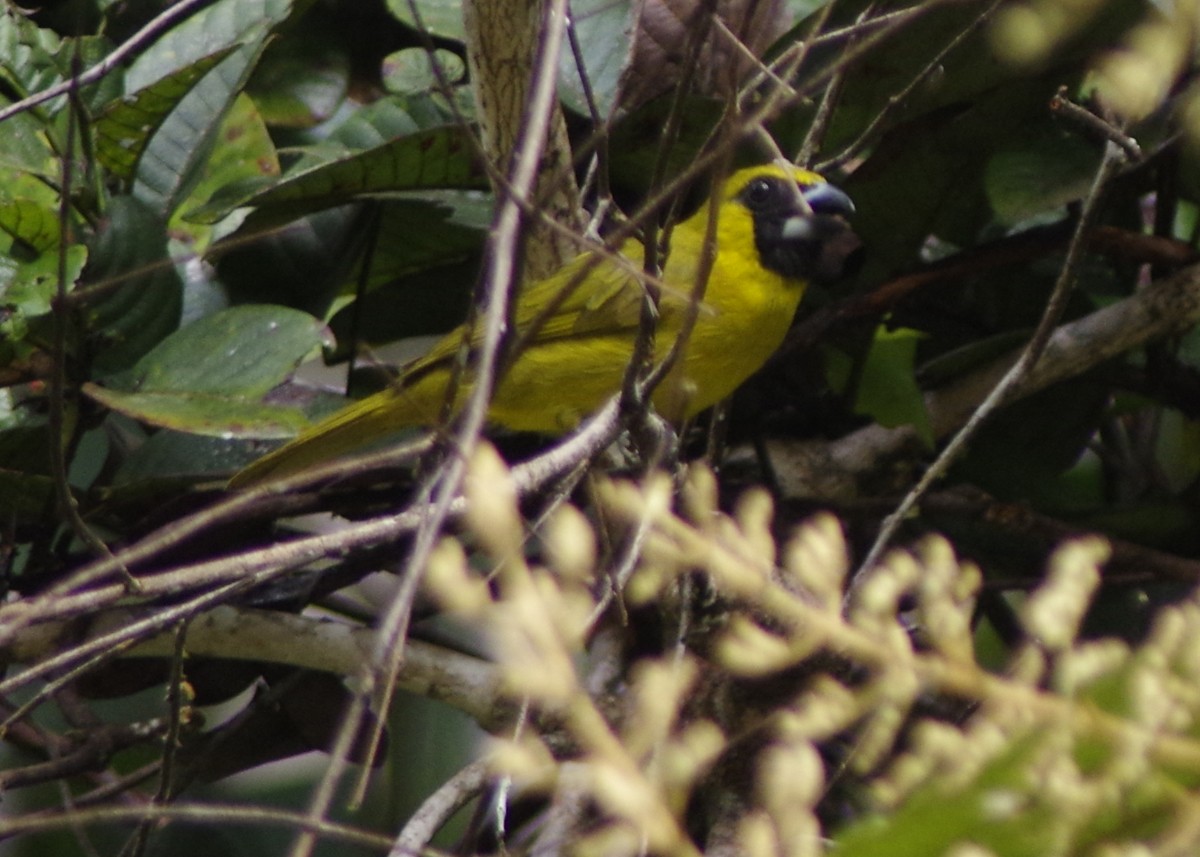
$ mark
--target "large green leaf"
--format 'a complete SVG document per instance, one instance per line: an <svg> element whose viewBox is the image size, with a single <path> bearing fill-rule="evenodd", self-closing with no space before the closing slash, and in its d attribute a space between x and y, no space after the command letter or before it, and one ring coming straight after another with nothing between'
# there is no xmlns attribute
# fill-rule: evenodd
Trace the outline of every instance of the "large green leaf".
<svg viewBox="0 0 1200 857"><path fill-rule="evenodd" d="M855 407L856 412L870 417L881 425L888 427L911 425L915 427L920 437L932 448L934 440L922 392L915 379L915 361L917 347L924 334L905 328L893 330L881 327L876 333L868 352L859 379Z"/></svg>
<svg viewBox="0 0 1200 857"><path fill-rule="evenodd" d="M25 112L11 117L3 122L3 131L0 135L0 170L12 170L27 176L41 176L57 180L61 169L54 151L47 139L47 127L35 113ZM12 103L0 93L0 108Z"/></svg>
<svg viewBox="0 0 1200 857"><path fill-rule="evenodd" d="M350 80L350 60L343 50L330 43L327 30L320 30L305 17L295 29L290 29L287 38L273 41L265 53L248 85L248 91L265 120L275 128L309 128L329 120L345 101Z"/></svg>
<svg viewBox="0 0 1200 857"><path fill-rule="evenodd" d="M336 206L365 196L425 188L477 188L483 186L483 174L474 161L466 130L456 127L444 127L420 132L362 151L335 158L318 166L287 175L272 187L247 193L236 187L214 197L210 204L192 213L192 217L201 222L213 222L241 205L272 209L277 218L287 220L315 210Z"/></svg>
<svg viewBox="0 0 1200 857"><path fill-rule="evenodd" d="M198 79L162 122L145 147L135 172L134 194L168 217L193 189L227 111L241 91L263 49L270 30L290 13L291 3L286 0L222 0L172 30L132 67L127 76L130 86L138 89L231 46L240 46Z"/></svg>
<svg viewBox="0 0 1200 857"><path fill-rule="evenodd" d="M13 359L47 346L49 334L48 323L53 299L58 292L59 274L58 248L52 248L32 258L19 261L11 256L0 255L0 342L3 348L0 355L3 359ZM68 287L77 280L87 259L87 249L79 244L66 248L65 271Z"/></svg>
<svg viewBox="0 0 1200 857"><path fill-rule="evenodd" d="M480 251L484 233L490 222L491 198L480 194L473 195L482 198L478 207L474 207L468 193L445 192L432 197L404 197L385 202L381 207L379 234L372 253L366 287L368 291L407 275L434 267L457 263L474 256ZM358 282L361 270L354 270L354 283ZM421 235L421 240L417 242L411 240L412 235ZM463 220L464 211L467 217L476 216L475 220Z"/></svg>
<svg viewBox="0 0 1200 857"><path fill-rule="evenodd" d="M165 340L137 363L119 385L124 391L144 393L169 393L182 392L260 398L288 376L300 361L320 347L325 341L323 324L307 314L272 306L243 306L215 313L183 328Z"/></svg>
<svg viewBox="0 0 1200 857"><path fill-rule="evenodd" d="M226 46L160 78L149 85L108 105L95 122L97 157L105 167L117 176L128 179L133 176L135 167L151 137L169 114L200 79L233 50L235 46Z"/></svg>
<svg viewBox="0 0 1200 857"><path fill-rule="evenodd" d="M6 106L12 102L60 82L62 78L55 54L62 47L59 37L52 32L38 28L7 3L0 11L0 85L0 106ZM0 138L0 165L43 176L57 176L59 171L53 140L53 123L48 117L65 102L61 98L40 107L17 114L6 120Z"/></svg>
<svg viewBox="0 0 1200 857"><path fill-rule="evenodd" d="M866 817L835 836L833 850L840 857L862 857L885 854L889 857L924 857L947 854L963 843L976 843L987 848L986 853L1008 857L1043 857L1048 853L1060 853L1045 847L1051 835L1071 826L1072 819L1058 818L1053 802L1039 799L1039 790L1029 785L1027 769L1039 740L1035 737L1021 741L970 778L949 788L934 777L902 806L884 814ZM996 812L992 806L1007 796L1014 804L1009 812Z"/></svg>
<svg viewBox="0 0 1200 857"><path fill-rule="evenodd" d="M186 244L191 253L202 254L208 249L211 240L222 237L242 225L242 212L235 212L223 221L215 224L199 224L186 217L189 210L206 201L218 189L236 184L266 180L279 176L280 167L274 144L254 101L242 92L236 98L222 121L217 133L217 143L210 157L203 162L188 195L176 208L168 224L171 236Z"/></svg>
<svg viewBox="0 0 1200 857"><path fill-rule="evenodd" d="M90 398L114 411L154 426L218 438L283 439L293 437L308 424L307 418L297 409L274 407L218 394L190 392L134 393L120 392L89 383L82 388Z"/></svg>
<svg viewBox="0 0 1200 857"><path fill-rule="evenodd" d="M0 203L0 229L40 252L56 247L60 243L61 231L57 212L49 208L40 201L23 198L18 198Z"/></svg>
<svg viewBox="0 0 1200 857"><path fill-rule="evenodd" d="M204 8L167 32L138 56L126 73L126 91L136 92L218 53L235 47L255 44L261 40L265 31L283 22L292 12L292 0L219 0Z"/></svg>
<svg viewBox="0 0 1200 857"><path fill-rule="evenodd" d="M985 190L1000 223L1012 225L1082 198L1091 186L1102 151L1093 141L1084 140L1061 129L1042 125L1026 138L1012 141L1007 147L992 154L984 173Z"/></svg>
<svg viewBox="0 0 1200 857"><path fill-rule="evenodd" d="M84 390L93 399L114 410L153 425L212 436L272 438L293 436L308 421L298 409L260 404L263 396L287 377L303 359L325 343L324 327L308 314L276 307L246 306L215 313L177 331L144 356L130 371L112 379L108 388L89 383Z"/></svg>
<svg viewBox="0 0 1200 857"><path fill-rule="evenodd" d="M113 478L113 487L132 486L131 491L145 490L146 481L169 479L173 477L185 478L191 483L199 474L226 474L247 464L263 453L263 444L253 443L246 439L221 437L162 429L156 431L135 449L121 464Z"/></svg>
<svg viewBox="0 0 1200 857"><path fill-rule="evenodd" d="M87 301L88 328L94 339L93 375L102 375L128 368L178 326L182 307L181 283L167 251L167 234L164 219L131 195L111 199L107 212L107 221L93 247L87 278L91 296Z"/></svg>
<svg viewBox="0 0 1200 857"><path fill-rule="evenodd" d="M17 91L24 96L47 89L62 80L62 73L56 56L63 44L58 35L49 30L40 28L13 6L7 4L0 11L0 75Z"/></svg>
<svg viewBox="0 0 1200 857"><path fill-rule="evenodd" d="M234 52L201 78L164 120L157 132L150 139L138 163L133 188L134 194L166 216L170 216L187 196L198 179L200 170L211 151L218 130L226 112L240 92L262 47L262 40Z"/></svg>
<svg viewBox="0 0 1200 857"><path fill-rule="evenodd" d="M318 211L281 226L274 226L256 213L252 214L226 248L218 244L217 271L232 300L238 303L270 302L299 309L322 317L352 269L365 242L364 230L369 221L361 206L346 205Z"/></svg>

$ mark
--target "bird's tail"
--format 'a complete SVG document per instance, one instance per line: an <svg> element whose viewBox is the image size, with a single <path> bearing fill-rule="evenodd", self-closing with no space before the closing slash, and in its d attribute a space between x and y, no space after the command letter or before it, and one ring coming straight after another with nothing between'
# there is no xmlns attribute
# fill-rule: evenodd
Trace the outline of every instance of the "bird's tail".
<svg viewBox="0 0 1200 857"><path fill-rule="evenodd" d="M355 452L360 452L381 438L406 427L428 424L431 420L416 400L410 398L402 390L379 393L341 410L303 432L293 440L249 464L230 479L228 487L236 489L251 487L267 481L295 474L315 465L328 462Z"/></svg>

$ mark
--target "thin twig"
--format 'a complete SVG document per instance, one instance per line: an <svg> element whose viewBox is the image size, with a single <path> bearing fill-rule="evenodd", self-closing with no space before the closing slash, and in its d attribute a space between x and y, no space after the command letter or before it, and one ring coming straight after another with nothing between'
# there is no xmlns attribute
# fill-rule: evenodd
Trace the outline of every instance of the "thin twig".
<svg viewBox="0 0 1200 857"><path fill-rule="evenodd" d="M841 69L831 77L824 89L819 103L801 146L794 159L795 163L807 167L816 155L826 134L841 92L845 77L846 69ZM830 3L823 7L814 29L817 33L825 26L834 4ZM873 4L868 4L860 17L860 23L873 9ZM811 50L811 43L807 49Z"/></svg>
<svg viewBox="0 0 1200 857"><path fill-rule="evenodd" d="M98 81L113 70L126 62L127 58L144 48L155 38L212 0L181 0L154 18L123 43L107 54L100 62L68 80L31 95L0 110L0 122L47 101ZM64 187L64 196L70 196Z"/></svg>
<svg viewBox="0 0 1200 857"><path fill-rule="evenodd" d="M497 207L480 288L486 300L483 315L484 330L477 354L477 373L453 439L454 454L447 458L434 486L432 500L421 519L401 583L381 622L376 649L363 674L363 690L351 700L330 755L330 763L309 804L308 815L314 820L326 817L356 736L357 727L369 701L381 712L390 704L400 661L403 657L412 604L428 558L453 508L461 503L460 488L469 455L481 435L495 383L508 312L508 300L517 271L516 247L521 228L521 207L515 200L527 197L532 190L553 108L557 65L564 34L566 15L566 0L549 2L540 53L535 66L534 82L510 180ZM290 852L293 857L309 857L316 837L306 832L297 838ZM380 717L372 734L366 756L370 758L379 742L384 718ZM365 791L368 772L363 772L350 803L359 803Z"/></svg>
<svg viewBox="0 0 1200 857"><path fill-rule="evenodd" d="M48 419L50 468L58 508L72 531L96 556L111 558L110 550L81 517L69 480L68 446L74 447L76 433L73 428L68 431L66 415L68 391L67 374L67 331L70 325L68 269L68 241L62 240L57 249L56 292L53 308L52 371L49 381L49 408ZM80 63L79 46L77 42L71 58L72 71L65 84L68 97L64 147L61 159L60 180L61 191L57 216L61 235L68 235L72 212L75 153L79 113L77 68ZM125 569L120 570L130 591L136 590L136 584Z"/></svg>
<svg viewBox="0 0 1200 857"><path fill-rule="evenodd" d="M204 531L220 524L244 519L251 513L261 514L265 502L275 514L296 513L309 508L295 497L296 491L336 479L395 467L426 454L433 446L432 438L422 437L408 443L356 458L327 463L281 479L227 497L217 504L163 526L112 557L102 559L85 566L48 590L42 598L56 598L81 591L123 569L133 569ZM0 609L0 626L6 633L13 629L2 619L4 610Z"/></svg>
<svg viewBox="0 0 1200 857"><path fill-rule="evenodd" d="M883 125L884 121L895 113L916 89L920 85L938 71L948 54L959 46L991 17L1002 0L993 0L981 13L938 51L925 66L916 73L906 86L890 96L868 125L838 156L820 164L817 168L819 172L837 169L854 158L873 141L877 132Z"/></svg>
<svg viewBox="0 0 1200 857"><path fill-rule="evenodd" d="M1122 148L1130 162L1136 164L1141 163L1145 157L1140 145L1120 128L1084 107L1075 103L1068 97L1066 86L1059 88L1049 103L1049 109L1054 113L1075 123L1097 138L1111 142Z"/></svg>
<svg viewBox="0 0 1200 857"><path fill-rule="evenodd" d="M251 578L259 584L288 573L293 569L322 558L343 555L349 551L388 544L415 530L427 508L418 504L404 511L358 522L339 532L315 535L139 577L141 598L177 597L195 589ZM616 397L583 423L577 432L544 454L512 468L512 476L520 496L528 496L606 447L619 428ZM112 606L129 596L123 585L107 584L74 594L42 595L0 606L0 649L11 644L21 630L32 624L75 616ZM269 493L292 484L291 478L250 493ZM460 499L451 504L451 515L461 514L463 507ZM331 465L321 469L328 474L339 470Z"/></svg>
<svg viewBox="0 0 1200 857"><path fill-rule="evenodd" d="M1010 395L1025 397L1056 383L1064 382L1150 342L1184 334L1200 323L1200 265L1192 265L1121 300L1057 327L1038 362ZM899 460L910 460L922 454L923 443L912 425L887 428L874 423L833 441L768 440L764 444L783 497L855 502L862 494L862 487L885 468L892 469ZM924 401L934 439L946 439L963 426L987 396L1018 361L1022 348L925 394Z"/></svg>
<svg viewBox="0 0 1200 857"><path fill-rule="evenodd" d="M67 825L113 824L119 822L138 822L146 820L175 821L227 828L236 825L268 825L305 830L323 838L375 849L386 854L392 842L389 837L331 821L313 821L301 813L264 807L253 807L204 803L192 805L185 804L126 806L106 806L60 812L27 813L0 817L0 840L26 834L57 830Z"/></svg>
<svg viewBox="0 0 1200 857"><path fill-rule="evenodd" d="M1016 362L996 385L892 514L885 518L877 538L861 564L856 579L860 579L863 571L875 565L905 518L937 479L941 478L958 458L986 420L1005 402L1031 371L1041 356L1065 308L1073 288L1089 233L1099 212L1099 203L1110 179L1125 161L1125 152L1112 142L1106 144L1104 156L1083 205L1075 231L1054 289L1036 329ZM852 584L846 597L852 596L855 588Z"/></svg>
<svg viewBox="0 0 1200 857"><path fill-rule="evenodd" d="M477 760L463 767L428 797L411 817L397 836L388 857L412 857L423 852L436 832L460 809L480 793L489 779L489 766L485 760Z"/></svg>
<svg viewBox="0 0 1200 857"><path fill-rule="evenodd" d="M183 688L184 678L184 665L187 619L176 625L173 633L174 643L170 674L167 684L168 721L161 760L158 788L151 800L151 804L162 805L169 803L172 793L175 767L183 724L183 712L186 705ZM135 857L143 857L149 844L153 823L148 819L138 825L123 851Z"/></svg>
<svg viewBox="0 0 1200 857"><path fill-rule="evenodd" d="M228 583L217 589L208 591L197 597L157 612L147 617L41 661L18 674L0 681L0 696L5 696L39 678L69 667L75 668L69 676L56 679L50 686L55 688L67 678L75 678L80 670L80 662L85 661L83 669L92 669L98 664L110 659L137 642L159 634L166 628L184 618L193 616L255 585L260 580L249 578ZM23 715L27 708L28 703L10 717L15 718ZM7 719L0 728L7 725Z"/></svg>

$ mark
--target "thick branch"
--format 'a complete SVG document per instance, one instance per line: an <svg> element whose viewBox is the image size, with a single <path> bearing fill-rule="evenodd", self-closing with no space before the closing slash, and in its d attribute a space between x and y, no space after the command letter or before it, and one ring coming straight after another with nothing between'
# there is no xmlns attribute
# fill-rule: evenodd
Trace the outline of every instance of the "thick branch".
<svg viewBox="0 0 1200 857"><path fill-rule="evenodd" d="M374 645L375 630L329 620L242 607L220 606L189 621L185 648L190 656L255 661L314 669L346 676L357 676ZM498 669L488 662L440 646L409 639L404 664L397 677L398 688L444 702L471 716L485 729L498 730L508 723L511 706L501 693ZM76 645L102 636L148 616L150 610L118 608L89 617L81 631L79 620L48 622L22 629L11 643L0 650L0 661L34 663L56 652L66 641ZM173 657L176 633L168 631L123 652L126 657Z"/></svg>
<svg viewBox="0 0 1200 857"><path fill-rule="evenodd" d="M1129 350L1158 339L1183 333L1200 321L1200 265L1192 265L1128 298L1056 329L1037 364L1014 389L1009 401L1028 396L1053 384L1073 378ZM923 445L912 426L889 428L873 425L831 442L772 440L766 445L785 496L847 501L859 497L862 480L877 473L899 457L917 454ZM942 439L960 427L1019 358L1019 352L1013 352L987 366L925 396L925 403L935 438Z"/></svg>
<svg viewBox="0 0 1200 857"><path fill-rule="evenodd" d="M565 19L557 5L536 0L476 0L463 5L468 60L482 130L485 151L494 168L492 175L505 176L526 122L535 74L557 74L557 45L561 45ZM534 195L538 207L556 222L573 227L579 226L580 203L572 169L572 158L563 111L555 105L545 139L535 143L543 148ZM532 278L544 278L578 253L578 248L564 233L530 221L525 238L525 273ZM547 51L554 57L541 56Z"/></svg>

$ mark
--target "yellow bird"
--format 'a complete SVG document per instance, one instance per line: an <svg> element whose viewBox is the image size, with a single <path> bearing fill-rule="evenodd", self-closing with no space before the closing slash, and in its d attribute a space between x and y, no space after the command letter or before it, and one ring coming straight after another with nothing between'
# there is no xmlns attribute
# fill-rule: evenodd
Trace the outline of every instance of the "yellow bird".
<svg viewBox="0 0 1200 857"><path fill-rule="evenodd" d="M854 211L850 198L815 174L801 169L769 165L744 169L729 175L716 198L715 256L694 326L680 360L652 395L653 406L667 419L679 423L722 400L764 364L782 342L810 279L836 276L849 249L846 219ZM643 244L631 238L619 249L628 266L583 253L550 277L520 290L514 307L515 335L520 339L565 290L570 290L508 366L495 389L488 416L492 423L515 430L557 434L568 431L620 389L637 334L644 288L636 273L643 265ZM350 453L400 428L437 424L466 331L461 327L447 334L428 354L405 367L398 381L390 388L346 407L234 475L230 487L244 487ZM663 358L680 332L700 269L702 250L710 229L708 203L673 229L664 268L653 356ZM458 388L456 406L463 403L470 390L469 371ZM472 345L479 345L478 331L472 332Z"/></svg>

